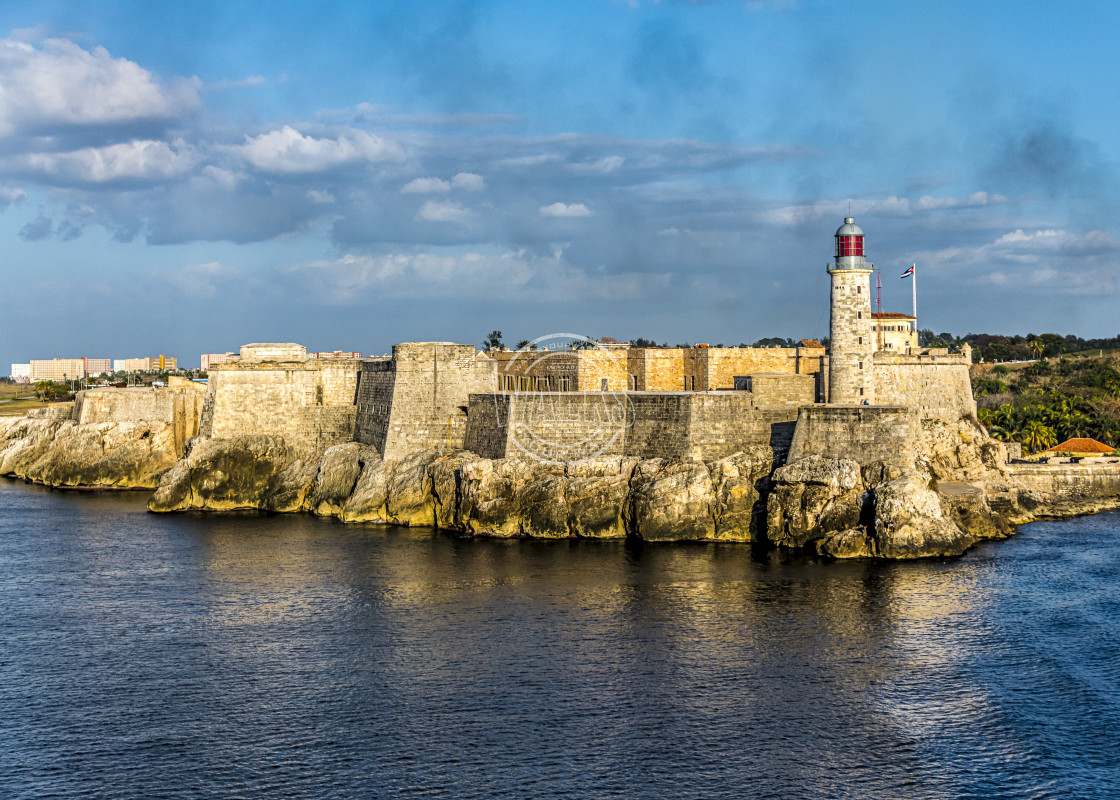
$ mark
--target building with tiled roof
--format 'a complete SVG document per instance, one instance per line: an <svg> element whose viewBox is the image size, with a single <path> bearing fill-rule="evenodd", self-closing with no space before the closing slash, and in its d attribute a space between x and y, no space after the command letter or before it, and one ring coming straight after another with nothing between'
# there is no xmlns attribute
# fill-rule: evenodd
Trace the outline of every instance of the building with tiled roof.
<svg viewBox="0 0 1120 800"><path fill-rule="evenodd" d="M1044 452L1051 453L1069 453L1076 456L1086 456L1111 455L1114 451L1113 447L1090 438L1072 438L1051 448Z"/></svg>

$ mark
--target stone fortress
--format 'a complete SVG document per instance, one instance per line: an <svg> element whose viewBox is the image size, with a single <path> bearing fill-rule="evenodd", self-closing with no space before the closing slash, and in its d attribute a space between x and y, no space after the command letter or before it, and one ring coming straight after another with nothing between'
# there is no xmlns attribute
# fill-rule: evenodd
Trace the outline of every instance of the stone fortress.
<svg viewBox="0 0 1120 800"><path fill-rule="evenodd" d="M833 456L854 446L881 450L912 438L922 418L955 419L976 414L968 374L969 355L917 347L907 314L873 314L863 232L848 217L836 234L831 279L831 352L809 338L793 348L728 348L699 345L688 348L634 348L616 345L569 350L477 351L473 346L443 342L413 342L394 345L392 358L310 358L303 346L292 343L258 343L241 346L239 355L210 368L208 389L203 397L179 389L147 390L140 410L137 390L96 389L80 393L75 413L79 422L168 418L175 426L174 440L181 455L192 436L223 439L241 435L274 435L310 456L351 440L374 447L384 460L396 460L422 450L468 450L490 459L527 456L561 464L597 455L713 461L753 446L772 447L778 461L816 453Z"/></svg>
<svg viewBox="0 0 1120 800"><path fill-rule="evenodd" d="M1029 520L1036 513L1067 514L1114 506L1120 495L1120 470L1109 464L1046 472L1008 465L1004 446L990 439L977 421L969 376L970 354L917 348L914 316L873 312L863 232L849 217L836 233L830 279L830 351L811 339L791 348L636 348L614 344L583 349L489 350L445 341L396 344L391 357L359 359L350 353L310 354L298 343L250 344L210 370L206 388L188 381L157 389L96 389L80 393L73 409L46 409L36 417L0 422L0 473L59 486L157 488L148 506L154 511L259 509L269 511L309 511L346 520L428 525L493 536L575 537L755 541L842 557L906 558L959 553L981 538L1008 535L1010 522Z"/></svg>

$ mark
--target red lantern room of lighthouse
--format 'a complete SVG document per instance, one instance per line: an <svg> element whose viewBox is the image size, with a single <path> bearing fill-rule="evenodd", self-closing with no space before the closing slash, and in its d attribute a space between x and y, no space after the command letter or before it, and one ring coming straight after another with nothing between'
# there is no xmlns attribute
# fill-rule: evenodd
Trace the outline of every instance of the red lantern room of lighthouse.
<svg viewBox="0 0 1120 800"><path fill-rule="evenodd" d="M848 217L844 219L844 223L837 231L835 235L835 255L839 268L853 268L854 265L845 264L840 266L840 259L844 257L857 257L861 259L865 256L864 241L864 235L861 228L854 224L854 218Z"/></svg>

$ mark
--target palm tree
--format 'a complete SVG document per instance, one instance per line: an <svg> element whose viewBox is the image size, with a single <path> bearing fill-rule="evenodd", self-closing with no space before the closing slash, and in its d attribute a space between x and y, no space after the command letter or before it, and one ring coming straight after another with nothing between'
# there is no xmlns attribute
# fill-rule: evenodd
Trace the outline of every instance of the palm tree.
<svg viewBox="0 0 1120 800"><path fill-rule="evenodd" d="M1087 436L1092 423L1092 419L1081 411L1072 411L1065 417L1064 432L1065 438L1079 438Z"/></svg>
<svg viewBox="0 0 1120 800"><path fill-rule="evenodd" d="M1038 338L1032 334L1028 338L1028 346L1032 354L1036 359L1040 357L1045 349L1045 344Z"/></svg>
<svg viewBox="0 0 1120 800"><path fill-rule="evenodd" d="M1010 404L1004 403L994 413L994 418L997 424L1004 427L1010 426L1017 420L1019 415L1014 407Z"/></svg>
<svg viewBox="0 0 1120 800"><path fill-rule="evenodd" d="M1023 432L1024 439L1023 443L1027 445L1032 452L1036 452L1053 446L1057 443L1054 432L1051 428L1037 420L1033 420L1027 424Z"/></svg>

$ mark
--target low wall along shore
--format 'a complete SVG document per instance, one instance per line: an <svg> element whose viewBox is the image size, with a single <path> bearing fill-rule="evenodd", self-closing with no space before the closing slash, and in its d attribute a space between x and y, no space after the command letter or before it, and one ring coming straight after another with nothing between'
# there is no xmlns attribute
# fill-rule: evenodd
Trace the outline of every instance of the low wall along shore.
<svg viewBox="0 0 1120 800"><path fill-rule="evenodd" d="M1056 502L1080 500L1086 498L1097 498L1120 497L1120 463L1074 464L1013 464L1008 467L1009 473L1024 487Z"/></svg>

